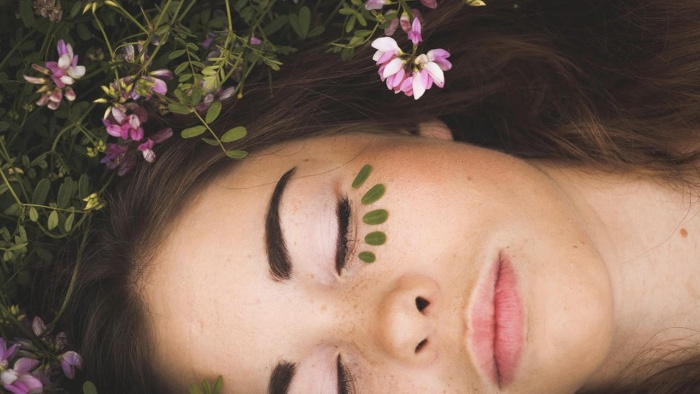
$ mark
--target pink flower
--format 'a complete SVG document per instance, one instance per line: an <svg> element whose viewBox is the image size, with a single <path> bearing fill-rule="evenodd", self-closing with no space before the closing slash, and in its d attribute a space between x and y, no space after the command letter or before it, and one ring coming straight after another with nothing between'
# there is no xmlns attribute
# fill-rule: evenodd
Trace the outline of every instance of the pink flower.
<svg viewBox="0 0 700 394"><path fill-rule="evenodd" d="M58 357L63 371L66 377L73 379L75 375L75 368L81 369L82 364L82 360L81 356L77 353L73 351L67 351Z"/></svg>
<svg viewBox="0 0 700 394"><path fill-rule="evenodd" d="M62 40L59 40L57 46L59 57L57 62L51 61L46 63L46 67L51 71L53 81L60 89L67 85L71 85L78 79L85 75L86 68L77 64L78 60L78 56L73 54L73 50L71 45Z"/></svg>
<svg viewBox="0 0 700 394"><path fill-rule="evenodd" d="M5 369L0 372L0 380L3 384L3 388L14 394L19 394L40 393L43 389L43 385L41 381L30 373L30 371L37 367L40 361L34 359L23 357L16 361L12 369Z"/></svg>
<svg viewBox="0 0 700 394"><path fill-rule="evenodd" d="M421 23L418 17L414 17L411 27L408 33L408 37L412 42L414 46L422 42L422 28Z"/></svg>
<svg viewBox="0 0 700 394"><path fill-rule="evenodd" d="M421 3L425 6L429 8L434 9L437 7L437 0L421 0Z"/></svg>
<svg viewBox="0 0 700 394"><path fill-rule="evenodd" d="M417 66L413 74L412 87L414 100L420 99L426 90L431 88L433 83L441 88L444 87L445 78L444 77L444 71L451 69L451 63L446 60L450 55L448 51L441 49L430 50L427 54L421 54L414 60L414 64Z"/></svg>
<svg viewBox="0 0 700 394"><path fill-rule="evenodd" d="M161 143L172 137L173 133L172 128L167 128L165 129L153 134L147 141L139 145L137 149L142 152L143 157L147 162L152 163L156 160L156 155L152 149L156 144Z"/></svg>
<svg viewBox="0 0 700 394"><path fill-rule="evenodd" d="M382 9L385 4L385 0L367 0L364 6L366 10L377 10Z"/></svg>
<svg viewBox="0 0 700 394"><path fill-rule="evenodd" d="M33 84L41 85L37 92L42 96L35 102L39 106L46 106L53 110L59 107L63 97L70 101L74 101L76 97L75 91L70 86L78 79L85 75L86 70L84 66L77 65L78 56L73 54L73 50L70 44L66 44L63 40L59 40L57 47L59 57L58 61L50 61L45 63L46 68L37 64L32 64L32 67L47 77L35 77L24 75L26 81Z"/></svg>
<svg viewBox="0 0 700 394"><path fill-rule="evenodd" d="M6 345L4 338L0 337L0 371L4 370L9 366L9 362L14 356L19 349L20 345L18 344L13 345L8 348Z"/></svg>
<svg viewBox="0 0 700 394"><path fill-rule="evenodd" d="M148 119L147 111L135 103L131 102L124 105L116 105L110 109L111 116L102 120L109 135L127 140L139 141L143 139L144 133L142 126Z"/></svg>

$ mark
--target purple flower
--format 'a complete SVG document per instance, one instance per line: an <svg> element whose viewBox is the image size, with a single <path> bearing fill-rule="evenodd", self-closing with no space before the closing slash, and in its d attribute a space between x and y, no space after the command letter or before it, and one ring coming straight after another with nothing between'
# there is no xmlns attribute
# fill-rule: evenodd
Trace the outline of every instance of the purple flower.
<svg viewBox="0 0 700 394"><path fill-rule="evenodd" d="M418 17L414 17L411 27L408 33L408 37L412 42L414 46L422 42L422 28L421 23Z"/></svg>
<svg viewBox="0 0 700 394"><path fill-rule="evenodd" d="M425 6L429 8L434 9L437 7L437 0L421 0L421 3Z"/></svg>
<svg viewBox="0 0 700 394"><path fill-rule="evenodd" d="M136 99L142 96L147 100L150 100L153 94L156 93L164 96L167 92L167 85L163 79L172 79L172 72L166 69L160 69L151 72L137 81L134 91L137 94L131 98Z"/></svg>
<svg viewBox="0 0 700 394"><path fill-rule="evenodd" d="M139 145L137 149L141 152L144 158L147 162L152 163L156 160L156 156L152 149L156 144L161 143L173 136L173 132L171 128L167 128L165 129L153 134L147 141Z"/></svg>
<svg viewBox="0 0 700 394"><path fill-rule="evenodd" d="M81 356L77 353L73 351L67 351L58 357L62 369L66 377L73 379L75 375L75 368L81 369L82 365L82 360Z"/></svg>
<svg viewBox="0 0 700 394"><path fill-rule="evenodd" d="M112 115L102 121L105 126L109 135L127 140L139 141L143 139L144 133L142 126L148 119L147 111L142 107L132 102L125 105L116 105L112 107L110 113Z"/></svg>
<svg viewBox="0 0 700 394"><path fill-rule="evenodd" d="M127 147L125 146L114 143L108 143L105 151L105 155L100 161L100 163L105 164L110 169L114 169L122 165L125 160L127 151L128 151Z"/></svg>
<svg viewBox="0 0 700 394"><path fill-rule="evenodd" d="M75 100L76 96L74 91L70 86L78 79L85 75L86 70L84 66L78 66L78 56L74 54L71 45L59 40L57 47L59 57L58 61L50 61L45 63L46 68L37 64L31 64L33 68L47 77L35 77L24 75L26 81L33 84L41 85L37 92L42 96L35 102L39 106L46 106L53 110L59 107L63 97L70 101Z"/></svg>
<svg viewBox="0 0 700 394"><path fill-rule="evenodd" d="M39 361L34 359L23 357L16 361L12 369L6 369L0 372L0 380L3 384L3 388L14 394L19 394L40 393L43 389L43 383L29 372L38 366Z"/></svg>
<svg viewBox="0 0 700 394"><path fill-rule="evenodd" d="M78 56L73 54L73 50L71 45L62 40L59 40L57 46L59 57L57 62L51 61L46 63L46 67L51 71L53 81L60 89L67 85L71 85L78 79L85 75L86 68L77 64L78 60Z"/></svg>
<svg viewBox="0 0 700 394"><path fill-rule="evenodd" d="M8 367L10 359L14 356L19 349L20 345L18 344L13 345L8 348L6 345L4 338L0 337L0 371Z"/></svg>

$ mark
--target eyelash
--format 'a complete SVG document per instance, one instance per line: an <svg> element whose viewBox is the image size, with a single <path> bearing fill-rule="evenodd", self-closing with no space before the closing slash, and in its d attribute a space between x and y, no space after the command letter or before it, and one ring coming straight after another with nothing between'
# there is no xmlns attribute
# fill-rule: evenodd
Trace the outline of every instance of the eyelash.
<svg viewBox="0 0 700 394"><path fill-rule="evenodd" d="M336 259L335 265L337 272L340 276L347 263L349 247L350 241L348 237L349 231L351 212L351 208L347 198L343 198L339 203L337 209L337 215L339 219L338 240Z"/></svg>
<svg viewBox="0 0 700 394"><path fill-rule="evenodd" d="M338 390L338 394L345 394L354 393L353 384L354 380L349 372L342 362L341 356L338 354L337 361L337 370Z"/></svg>

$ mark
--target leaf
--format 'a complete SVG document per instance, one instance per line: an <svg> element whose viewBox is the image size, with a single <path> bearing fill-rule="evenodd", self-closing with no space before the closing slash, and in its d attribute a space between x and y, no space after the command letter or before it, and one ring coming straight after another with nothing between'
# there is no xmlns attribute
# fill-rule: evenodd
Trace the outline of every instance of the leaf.
<svg viewBox="0 0 700 394"><path fill-rule="evenodd" d="M57 205L61 208L66 208L70 205L70 201L73 195L74 191L74 182L71 177L66 177L63 182L59 188L57 196Z"/></svg>
<svg viewBox="0 0 700 394"><path fill-rule="evenodd" d="M374 253L365 251L366 252L363 252L359 253L358 257L364 262L367 263L371 263L375 262L376 258L375 254Z"/></svg>
<svg viewBox="0 0 700 394"><path fill-rule="evenodd" d="M206 143L212 146L219 146L219 142L217 140L210 138L203 137L200 139Z"/></svg>
<svg viewBox="0 0 700 394"><path fill-rule="evenodd" d="M72 229L73 224L75 217L75 213L70 213L70 214L66 219L65 223L64 224L64 228L66 232L70 232Z"/></svg>
<svg viewBox="0 0 700 394"><path fill-rule="evenodd" d="M311 13L309 7L303 6L299 12L299 26L301 33L301 38L306 38L310 29L311 19Z"/></svg>
<svg viewBox="0 0 700 394"><path fill-rule="evenodd" d="M213 123L216 120L220 113L222 108L222 104L220 102L216 101L210 105L210 106L206 114L205 119L206 123L209 124Z"/></svg>
<svg viewBox="0 0 700 394"><path fill-rule="evenodd" d="M230 158L235 159L241 159L247 156L247 152L239 150L228 150L230 151L226 151L226 155Z"/></svg>
<svg viewBox="0 0 700 394"><path fill-rule="evenodd" d="M366 235L364 239L367 244L376 246L384 244L386 241L386 234L383 232L376 231L378 232L372 232Z"/></svg>
<svg viewBox="0 0 700 394"><path fill-rule="evenodd" d="M89 176L86 174L82 174L78 182L78 194L80 199L86 198L90 193L89 186Z"/></svg>
<svg viewBox="0 0 700 394"><path fill-rule="evenodd" d="M352 184L352 187L356 189L360 187L364 183L371 173L372 172L372 168L370 165L366 164L361 169L355 178Z"/></svg>
<svg viewBox="0 0 700 394"><path fill-rule="evenodd" d="M53 210L49 216L47 223L48 230L52 230L58 226L58 224L59 220L57 211Z"/></svg>
<svg viewBox="0 0 700 394"><path fill-rule="evenodd" d="M98 394L97 388L96 387L92 382L88 381L87 381L83 383L83 394Z"/></svg>
<svg viewBox="0 0 700 394"><path fill-rule="evenodd" d="M363 222L369 225L376 225L384 223L388 218L388 211L382 209L378 209L368 213L363 216Z"/></svg>
<svg viewBox="0 0 700 394"><path fill-rule="evenodd" d="M183 139L192 138L198 136L202 134L207 130L205 126L201 125L197 125L197 126L190 127L183 130L182 129L181 135Z"/></svg>
<svg viewBox="0 0 700 394"><path fill-rule="evenodd" d="M243 138L247 135L247 129L242 126L237 126L225 132L221 137L221 141L225 143L232 142L239 140Z"/></svg>
<svg viewBox="0 0 700 394"><path fill-rule="evenodd" d="M43 205L46 201L51 183L48 179L44 178L37 183L32 196L32 204Z"/></svg>
<svg viewBox="0 0 700 394"><path fill-rule="evenodd" d="M184 49L182 50L176 50L172 52L168 55L168 59L171 60L175 59L185 54L186 51Z"/></svg>
<svg viewBox="0 0 700 394"><path fill-rule="evenodd" d="M221 375L219 375L215 381L212 389L212 393L215 394L221 394L221 393L223 389L223 379Z"/></svg>
<svg viewBox="0 0 700 394"><path fill-rule="evenodd" d="M363 205L369 205L377 201L383 196L385 192L385 188L383 184L377 184L368 191L365 194L362 198L361 201Z"/></svg>
<svg viewBox="0 0 700 394"><path fill-rule="evenodd" d="M31 206L29 210L29 217L32 222L37 222L37 221L39 217L38 213L35 207Z"/></svg>
<svg viewBox="0 0 700 394"><path fill-rule="evenodd" d="M184 115L190 114L192 111L192 109L186 106L179 103L169 103L168 108L172 113Z"/></svg>

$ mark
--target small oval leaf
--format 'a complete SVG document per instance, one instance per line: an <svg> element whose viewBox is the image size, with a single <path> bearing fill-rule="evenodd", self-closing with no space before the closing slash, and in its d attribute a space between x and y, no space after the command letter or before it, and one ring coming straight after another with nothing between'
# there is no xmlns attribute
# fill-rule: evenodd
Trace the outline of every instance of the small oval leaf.
<svg viewBox="0 0 700 394"><path fill-rule="evenodd" d="M32 222L36 222L38 220L39 216L37 211L35 207L30 207L29 212L29 217Z"/></svg>
<svg viewBox="0 0 700 394"><path fill-rule="evenodd" d="M366 252L360 252L358 256L363 262L368 263L372 263L376 261L376 257L374 253L365 251Z"/></svg>
<svg viewBox="0 0 700 394"><path fill-rule="evenodd" d="M186 138L184 139L196 137L202 134L206 131L206 127L202 125L199 125L191 127L182 130L181 134L182 138Z"/></svg>
<svg viewBox="0 0 700 394"><path fill-rule="evenodd" d="M246 151L236 150L228 150L230 151L226 151L226 155L229 157L233 159L241 159L247 156L248 153Z"/></svg>
<svg viewBox="0 0 700 394"><path fill-rule="evenodd" d="M366 205L370 205L378 200L383 196L385 192L385 188L383 184L377 184L365 193L361 200L362 204Z"/></svg>
<svg viewBox="0 0 700 394"><path fill-rule="evenodd" d="M209 124L213 123L218 117L220 113L222 108L222 104L217 101L212 103L207 111L205 119L206 123Z"/></svg>
<svg viewBox="0 0 700 394"><path fill-rule="evenodd" d="M368 165L363 166L355 178L352 184L352 187L356 189L360 187L367 179L371 173L372 169L371 165L366 164Z"/></svg>
<svg viewBox="0 0 700 394"><path fill-rule="evenodd" d="M388 218L388 211L383 209L378 209L368 213L363 216L363 222L370 225L376 225L384 223Z"/></svg>
<svg viewBox="0 0 700 394"><path fill-rule="evenodd" d="M233 142L239 140L243 138L247 135L247 129L242 126L238 126L229 130L222 135L221 141L225 143Z"/></svg>
<svg viewBox="0 0 700 394"><path fill-rule="evenodd" d="M96 387L93 383L89 381L85 381L83 385L83 394L98 394L97 388Z"/></svg>
<svg viewBox="0 0 700 394"><path fill-rule="evenodd" d="M186 115L192 112L192 109L182 104L178 103L171 103L168 105L168 109L173 113L177 114Z"/></svg>
<svg viewBox="0 0 700 394"><path fill-rule="evenodd" d="M365 242L370 245L374 245L375 246L384 244L386 241L386 234L383 232L376 231L378 232L372 232L366 235L365 238Z"/></svg>
<svg viewBox="0 0 700 394"><path fill-rule="evenodd" d="M73 224L75 217L75 213L70 213L70 214L66 219L65 223L64 224L64 228L66 232L70 232L72 229Z"/></svg>
<svg viewBox="0 0 700 394"><path fill-rule="evenodd" d="M58 226L59 219L57 211L53 210L55 211L52 211L48 218L47 224L48 230L52 230Z"/></svg>
<svg viewBox="0 0 700 394"><path fill-rule="evenodd" d="M32 198L32 204L42 205L45 203L50 189L51 182L48 179L44 178L37 183Z"/></svg>

